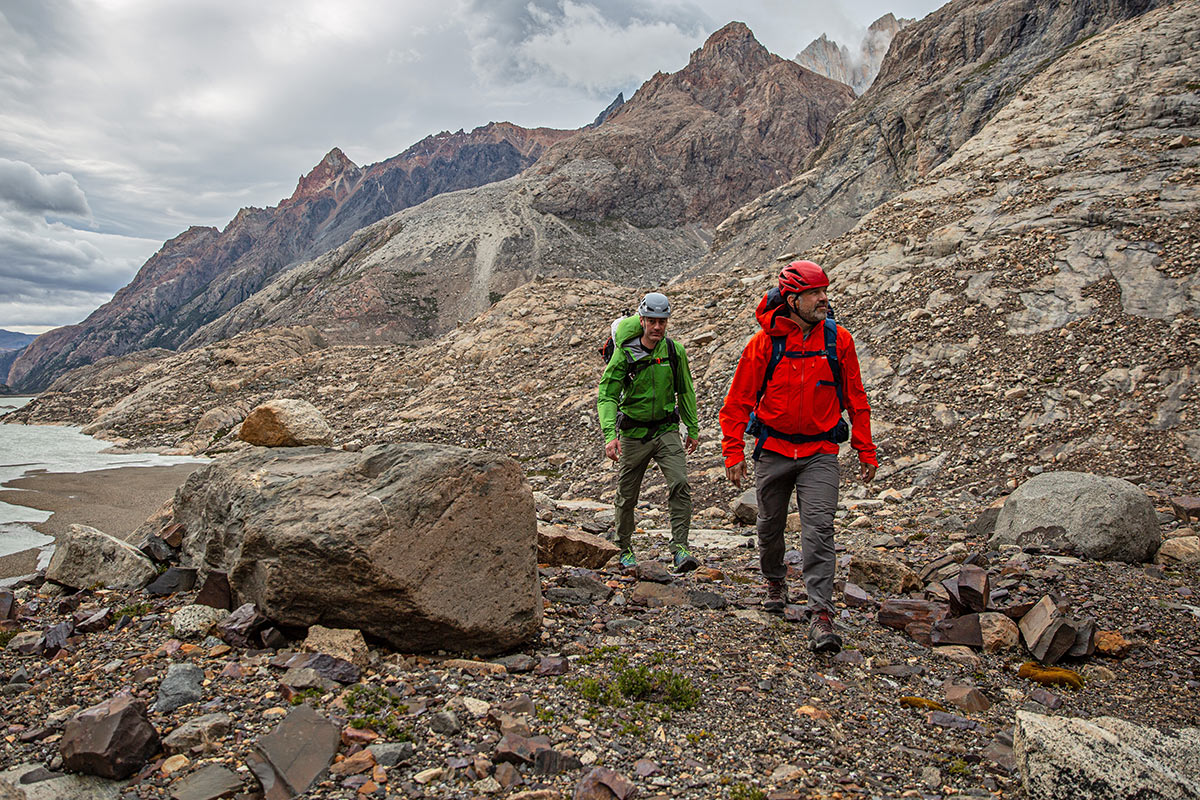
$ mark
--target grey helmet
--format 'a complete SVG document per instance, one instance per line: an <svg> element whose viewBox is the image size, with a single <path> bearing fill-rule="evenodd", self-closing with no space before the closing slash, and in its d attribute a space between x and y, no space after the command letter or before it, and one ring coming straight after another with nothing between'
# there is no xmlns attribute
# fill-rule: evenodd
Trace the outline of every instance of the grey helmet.
<svg viewBox="0 0 1200 800"><path fill-rule="evenodd" d="M663 294L656 292L649 292L642 300L638 308L638 315L642 317L651 318L668 318L671 313L670 303L667 297Z"/></svg>

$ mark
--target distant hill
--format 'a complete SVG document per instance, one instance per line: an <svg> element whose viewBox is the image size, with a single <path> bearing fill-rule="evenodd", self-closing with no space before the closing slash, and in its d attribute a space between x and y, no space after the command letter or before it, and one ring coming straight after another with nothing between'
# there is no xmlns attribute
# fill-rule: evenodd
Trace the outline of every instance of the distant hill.
<svg viewBox="0 0 1200 800"><path fill-rule="evenodd" d="M545 128L527 129L508 123L493 123L471 131L430 135L398 156L360 168L335 147L301 180L292 196L269 208L243 208L225 228L193 227L169 241L145 263L131 282L80 324L56 329L41 336L6 372L10 386L38 390L66 370L107 357L154 347L177 348L202 326L225 313L289 267L339 246L360 228L441 193L472 187L509 177L528 167L552 144L575 133Z"/></svg>
<svg viewBox="0 0 1200 800"><path fill-rule="evenodd" d="M36 337L36 335L0 329L0 350L19 350L29 345Z"/></svg>

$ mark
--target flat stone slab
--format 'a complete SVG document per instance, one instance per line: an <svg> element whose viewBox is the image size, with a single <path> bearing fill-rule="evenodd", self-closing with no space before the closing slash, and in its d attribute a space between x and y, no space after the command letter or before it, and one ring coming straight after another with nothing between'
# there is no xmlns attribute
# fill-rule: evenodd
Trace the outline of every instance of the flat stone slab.
<svg viewBox="0 0 1200 800"><path fill-rule="evenodd" d="M8 800L62 800L67 797L76 800L117 800L125 787L129 785L129 780L116 781L95 776L50 772L41 763L25 763L0 772L0 796Z"/></svg>
<svg viewBox="0 0 1200 800"><path fill-rule="evenodd" d="M689 533L688 547L694 551L708 549L717 549L745 548L748 541L757 541L725 529L692 529ZM657 538L671 540L671 529L648 529L644 534Z"/></svg>

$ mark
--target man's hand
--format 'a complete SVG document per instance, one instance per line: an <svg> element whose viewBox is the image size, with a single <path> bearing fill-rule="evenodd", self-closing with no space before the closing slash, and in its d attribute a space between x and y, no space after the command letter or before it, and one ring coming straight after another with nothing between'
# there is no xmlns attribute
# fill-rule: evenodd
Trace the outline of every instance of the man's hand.
<svg viewBox="0 0 1200 800"><path fill-rule="evenodd" d="M614 461L618 460L621 452L620 438L618 436L606 443L605 448L605 453L607 457Z"/></svg>
<svg viewBox="0 0 1200 800"><path fill-rule="evenodd" d="M690 455L690 454L694 453L700 443L698 438L693 438L689 436L686 443L686 453Z"/></svg>
<svg viewBox="0 0 1200 800"><path fill-rule="evenodd" d="M747 468L745 460L731 466L726 466L726 477L732 482L734 486L740 489L743 481L746 477L747 473Z"/></svg>
<svg viewBox="0 0 1200 800"><path fill-rule="evenodd" d="M869 484L875 476L877 467L869 464L860 462L860 480L865 484Z"/></svg>

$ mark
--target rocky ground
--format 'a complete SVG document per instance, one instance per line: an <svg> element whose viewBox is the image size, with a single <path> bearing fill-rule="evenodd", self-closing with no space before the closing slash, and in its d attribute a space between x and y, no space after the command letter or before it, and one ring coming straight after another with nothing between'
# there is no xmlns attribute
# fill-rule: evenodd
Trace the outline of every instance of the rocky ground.
<svg viewBox="0 0 1200 800"><path fill-rule="evenodd" d="M636 542L643 564L638 573L543 566L544 622L540 640L502 659L463 662L470 653L400 654L374 647L357 683L303 683L285 669L288 651L299 647L304 632L274 651L232 647L217 637L174 638L172 613L192 601L194 591L164 597L100 590L62 598L45 585L18 589L20 628L41 632L82 609L106 607L129 620L75 637L55 657L0 652L0 675L4 682L2 765L39 764L53 772L63 765L58 748L65 718L124 689L150 705L160 700L170 664L199 666L199 699L169 712L151 711L149 718L162 737L206 715L225 713L233 719L229 730L214 729L210 752L158 753L120 796L163 799L184 788L182 781L207 765L224 764L252 797L257 786L246 765L251 751L298 702L310 705L343 730L336 762L305 797L508 797L567 798L594 767L610 768L644 797L1021 797L1010 749L1017 710L1075 717L1110 715L1171 728L1200 724L1199 566L1157 566L1083 561L1055 554L991 551L952 509L904 500L839 514L839 581L861 551L891 554L917 570L944 554L984 556L993 583L1013 604L1048 594L1117 635L1106 656L1065 663L1086 681L1081 690L1039 685L1016 674L1028 657L1019 647L995 652L930 649L876 621L874 609L838 592L841 629L848 647L834 659L810 655L795 606L782 617L764 614L753 536L722 510L704 511L692 539L705 566L684 578L664 574L666 533L657 529L663 516L645 508ZM538 513L545 523L602 530L612 512L596 501L556 502L542 496ZM527 764L501 731L542 737L555 754ZM948 700L952 685L976 687L990 704L959 708ZM940 703L945 711L913 707L907 696ZM1166 536L1187 533L1179 521L1165 523Z"/></svg>

